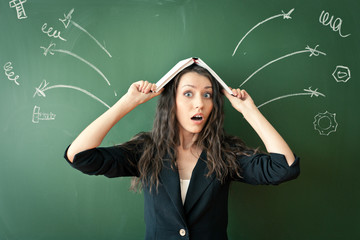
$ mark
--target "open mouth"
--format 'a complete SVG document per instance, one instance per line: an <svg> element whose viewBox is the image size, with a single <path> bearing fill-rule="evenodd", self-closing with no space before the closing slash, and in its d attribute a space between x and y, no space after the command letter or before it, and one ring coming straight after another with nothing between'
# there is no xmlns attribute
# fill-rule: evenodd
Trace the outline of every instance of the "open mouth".
<svg viewBox="0 0 360 240"><path fill-rule="evenodd" d="M191 120L198 121L199 121L203 120L203 116L199 115L196 115L192 117Z"/></svg>

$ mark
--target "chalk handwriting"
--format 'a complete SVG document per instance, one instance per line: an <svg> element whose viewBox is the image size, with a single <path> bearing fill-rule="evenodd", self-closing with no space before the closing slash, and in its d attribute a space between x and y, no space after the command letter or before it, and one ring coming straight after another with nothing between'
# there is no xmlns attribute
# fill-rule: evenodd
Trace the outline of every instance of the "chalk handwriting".
<svg viewBox="0 0 360 240"><path fill-rule="evenodd" d="M19 19L23 19L27 18L23 4L24 3L28 0L13 0L9 2L9 4L10 8L14 8L14 6L17 12L17 18Z"/></svg>
<svg viewBox="0 0 360 240"><path fill-rule="evenodd" d="M259 105L257 108L260 108L265 105L274 101L276 101L285 98L297 96L303 96L310 95L311 99L314 95L316 97L320 96L325 97L325 95L317 91L319 89L312 90L310 86L308 89L304 89L304 92L300 93L298 93L290 94L278 97L270 100L264 103Z"/></svg>
<svg viewBox="0 0 360 240"><path fill-rule="evenodd" d="M59 38L60 40L67 41L67 40L60 36L61 32L57 30L54 30L53 27L49 27L46 31L47 25L47 23L44 23L41 29L42 29L42 32L46 34L51 38L51 37L55 38ZM54 31L53 32L53 33L50 32Z"/></svg>
<svg viewBox="0 0 360 240"><path fill-rule="evenodd" d="M232 55L233 56L234 56L238 48L242 42L247 36L250 32L251 32L256 28L262 24L266 22L279 17L283 17L283 19L292 19L290 15L294 10L294 8L287 13L286 14L283 10L281 14L278 14L270 17L262 21L257 24L246 33L239 42L236 47Z"/></svg>
<svg viewBox="0 0 360 240"><path fill-rule="evenodd" d="M329 25L332 30L339 33L340 36L344 38L350 36L351 34L344 35L341 33L342 19L340 18L336 18L334 21L334 16L331 16L330 20L329 17L330 14L327 12L326 12L323 10L320 15L319 20L319 22L325 26Z"/></svg>
<svg viewBox="0 0 360 240"><path fill-rule="evenodd" d="M40 121L44 121L55 120L56 114L51 113L53 112L47 113L41 113L40 111L40 107L39 107L35 105L33 110L32 121L34 123L39 123Z"/></svg>
<svg viewBox="0 0 360 240"><path fill-rule="evenodd" d="M308 53L308 52L310 53L309 57L322 55L326 55L325 53L318 50L317 49L318 45L317 44L315 48L311 48L308 46L303 50L291 53L278 58L269 62L258 69L247 78L240 86L240 87L246 83L248 81L257 73L261 70L273 63L275 62L283 59L297 54Z"/></svg>
<svg viewBox="0 0 360 240"><path fill-rule="evenodd" d="M72 8L68 14L64 14L64 19L59 19L64 25L65 29L66 28L69 26L72 16L73 11L74 13L74 8L73 10Z"/></svg>
<svg viewBox="0 0 360 240"><path fill-rule="evenodd" d="M12 68L12 64L11 62L7 62L4 66L3 68L5 72L6 77L7 75L8 80L12 81L17 85L21 85L16 81L20 78L19 77L18 75L14 76L15 74L16 73L12 72L13 66Z"/></svg>
<svg viewBox="0 0 360 240"><path fill-rule="evenodd" d="M350 69L348 67L344 66L338 65L332 74L332 75L337 82L347 82L351 77Z"/></svg>
<svg viewBox="0 0 360 240"><path fill-rule="evenodd" d="M44 50L43 56L47 56L47 54L54 55L54 52L58 52L66 54L76 58L81 61L83 62L92 68L106 81L109 86L111 85L109 80L106 77L99 69L89 62L81 57L67 50L59 49L57 49L53 48L57 45L54 43L50 43L49 47L45 48L47 47L40 46L40 48Z"/></svg>
<svg viewBox="0 0 360 240"><path fill-rule="evenodd" d="M45 80L43 80L40 85L39 87L35 88L36 90L33 96L33 97L38 96L42 97L46 97L45 91L47 91L51 89L62 88L64 88L76 90L81 92L84 93L102 104L108 108L110 108L110 106L100 99L91 93L81 88L75 86L67 85L55 85L48 87L49 83Z"/></svg>
<svg viewBox="0 0 360 240"><path fill-rule="evenodd" d="M324 135L328 136L330 133L335 132L336 132L338 125L338 124L336 121L336 115L335 113L331 113L327 111L323 113L318 113L314 118L314 123L313 121L314 129L318 131L319 131L320 135Z"/></svg>

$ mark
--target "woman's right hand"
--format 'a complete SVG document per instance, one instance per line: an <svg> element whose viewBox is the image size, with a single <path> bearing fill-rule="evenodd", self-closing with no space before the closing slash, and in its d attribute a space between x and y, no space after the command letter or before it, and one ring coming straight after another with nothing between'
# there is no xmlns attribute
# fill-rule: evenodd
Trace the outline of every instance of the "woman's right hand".
<svg viewBox="0 0 360 240"><path fill-rule="evenodd" d="M130 99L138 104L140 104L144 103L157 96L160 95L163 90L162 88L159 92L155 92L156 88L156 84L150 83L146 81L141 80L132 84L128 90L127 94Z"/></svg>

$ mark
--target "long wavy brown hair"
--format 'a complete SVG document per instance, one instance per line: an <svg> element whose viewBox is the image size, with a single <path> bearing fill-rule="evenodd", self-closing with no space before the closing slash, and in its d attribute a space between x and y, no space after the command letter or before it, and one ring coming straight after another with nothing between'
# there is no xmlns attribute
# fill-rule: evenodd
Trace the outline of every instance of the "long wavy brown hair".
<svg viewBox="0 0 360 240"><path fill-rule="evenodd" d="M142 152L141 156L137 164L137 168L139 172L139 178L134 178L131 185L131 189L136 190L147 185L150 189L154 186L157 188L159 184L159 174L163 166L164 156L168 155L167 159L171 159L174 169L176 165L177 148L180 144L178 123L176 116L176 107L175 98L178 85L180 80L183 75L189 72L195 72L206 77L211 81L213 92L212 96L213 108L205 126L199 134L194 144L207 152L207 158L208 176L215 172L217 179L223 182L228 176L233 177L241 177L241 171L240 166L235 162L238 155L246 154L253 150L246 146L242 140L237 137L226 135L223 128L224 118L224 97L219 84L206 69L194 64L180 72L177 76L166 85L164 90L160 96L158 102L156 114L151 132L137 134L131 141L121 145L129 148L136 146L141 146Z"/></svg>

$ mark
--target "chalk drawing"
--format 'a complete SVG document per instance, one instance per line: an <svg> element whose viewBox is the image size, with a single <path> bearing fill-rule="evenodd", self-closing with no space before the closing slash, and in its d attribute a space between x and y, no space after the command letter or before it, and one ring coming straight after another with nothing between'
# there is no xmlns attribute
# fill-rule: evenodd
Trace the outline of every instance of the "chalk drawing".
<svg viewBox="0 0 360 240"><path fill-rule="evenodd" d="M67 50L59 49L57 49L53 48L57 45L54 43L50 43L49 47L45 48L47 47L40 46L40 48L44 50L43 56L47 56L47 54L54 55L54 52L58 52L66 54L76 58L81 61L83 62L92 68L106 81L109 86L111 85L109 81L106 77L99 69L89 62L81 57Z"/></svg>
<svg viewBox="0 0 360 240"><path fill-rule="evenodd" d="M318 113L314 118L314 122L313 122L315 131L316 130L319 131L320 135L324 135L328 136L330 133L335 132L336 132L338 125L338 124L336 121L336 114L334 113L330 113L327 111L323 113Z"/></svg>
<svg viewBox="0 0 360 240"><path fill-rule="evenodd" d="M27 18L23 4L24 3L28 0L13 0L9 2L9 4L10 8L14 8L14 6L17 12L17 18L19 19L23 19Z"/></svg>
<svg viewBox="0 0 360 240"><path fill-rule="evenodd" d="M247 78L240 86L240 87L242 86L248 81L257 73L261 70L273 63L283 59L297 54L308 53L308 52L310 53L309 57L315 56L319 56L320 54L325 55L326 55L325 53L320 51L316 49L319 45L318 44L315 48L311 48L308 46L303 50L291 53L278 58L267 63L258 69Z"/></svg>
<svg viewBox="0 0 360 240"><path fill-rule="evenodd" d="M70 23L74 26L82 31L86 34L93 40L94 40L99 47L104 51L105 51L107 55L111 58L112 57L111 55L103 45L92 35L85 29L77 23L72 20L72 15L74 11L72 8L68 14L64 14L64 19L59 19L64 25L65 29L66 27L67 29Z"/></svg>
<svg viewBox="0 0 360 240"><path fill-rule="evenodd" d="M270 100L264 103L259 105L257 108L260 108L265 105L272 102L285 98L297 96L303 96L310 95L311 99L314 96L319 97L317 96L327 97L324 94L317 91L319 89L312 90L310 86L309 89L304 89L305 92L299 93L290 94L278 97Z"/></svg>
<svg viewBox="0 0 360 240"><path fill-rule="evenodd" d="M337 82L347 82L351 77L350 69L348 67L344 66L338 65L332 74L332 75Z"/></svg>
<svg viewBox="0 0 360 240"><path fill-rule="evenodd" d="M278 14L268 18L262 21L257 24L246 33L239 42L236 47L232 55L233 56L234 56L238 48L244 39L255 29L262 24L279 17L283 17L283 19L291 19L290 13L291 14L294 10L294 8L287 13L282 12L281 14Z"/></svg>
<svg viewBox="0 0 360 240"><path fill-rule="evenodd" d="M32 121L34 123L39 123L40 121L44 121L55 120L56 114L51 113L53 112L47 113L41 113L40 111L40 107L39 107L35 105L33 110Z"/></svg>
<svg viewBox="0 0 360 240"><path fill-rule="evenodd" d="M14 76L15 74L16 73L12 72L13 66L12 68L12 64L11 62L7 62L4 66L3 68L5 72L6 77L7 75L8 80L12 81L17 85L21 85L16 81L20 78L19 77L18 75Z"/></svg>
<svg viewBox="0 0 360 240"><path fill-rule="evenodd" d="M48 87L49 83L45 80L43 80L40 85L39 87L35 88L36 90L33 96L33 97L38 96L46 97L45 91L47 91L51 89L60 88L64 88L73 89L81 92L84 93L102 104L108 108L110 108L110 106L100 99L91 93L81 88L75 86L67 85L54 85L50 87Z"/></svg>
<svg viewBox="0 0 360 240"><path fill-rule="evenodd" d="M49 27L46 31L47 25L47 23L44 23L41 29L43 33L47 34L50 38L58 38L63 41L68 41L62 37L60 36L61 32L57 30L55 30L51 27ZM50 32L54 31L53 32L53 33Z"/></svg>
<svg viewBox="0 0 360 240"><path fill-rule="evenodd" d="M65 29L66 28L69 26L72 16L73 11L74 13L74 9L71 9L69 13L68 14L64 14L64 19L59 19L59 21L61 21L64 25Z"/></svg>
<svg viewBox="0 0 360 240"><path fill-rule="evenodd" d="M342 19L337 17L333 23L334 16L331 16L330 20L329 17L329 13L323 10L320 15L319 18L319 22L325 26L329 25L332 30L339 33L340 36L344 38L350 36L351 34L344 35L341 33Z"/></svg>

